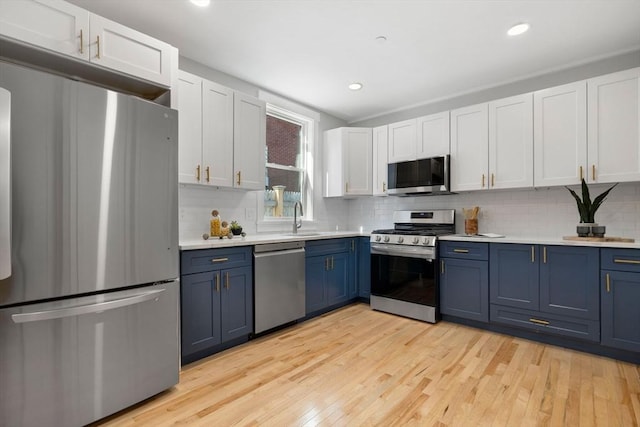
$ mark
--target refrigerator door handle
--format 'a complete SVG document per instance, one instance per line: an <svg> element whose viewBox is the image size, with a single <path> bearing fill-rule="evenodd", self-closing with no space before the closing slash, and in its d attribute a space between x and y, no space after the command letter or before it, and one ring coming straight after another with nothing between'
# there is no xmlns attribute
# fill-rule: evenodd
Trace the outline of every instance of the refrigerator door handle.
<svg viewBox="0 0 640 427"><path fill-rule="evenodd" d="M157 299L162 292L166 292L164 288L159 290L152 290L133 296L105 302L50 310L25 313L13 314L11 317L14 323L25 323L64 318L87 314L98 313L118 308L134 305L147 301Z"/></svg>
<svg viewBox="0 0 640 427"><path fill-rule="evenodd" d="M10 141L10 126L11 96L10 92L3 88L0 88L0 281L11 276L11 164Z"/></svg>

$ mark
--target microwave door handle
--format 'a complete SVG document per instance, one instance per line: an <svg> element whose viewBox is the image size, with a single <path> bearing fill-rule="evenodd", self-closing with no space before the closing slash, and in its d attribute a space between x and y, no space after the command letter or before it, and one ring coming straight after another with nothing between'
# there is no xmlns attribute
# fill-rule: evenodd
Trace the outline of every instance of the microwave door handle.
<svg viewBox="0 0 640 427"><path fill-rule="evenodd" d="M140 294L110 301L84 305L53 309L51 310L14 314L11 317L14 323L25 323L65 318L72 317L80 315L98 313L114 309L133 305L158 298L166 289L160 289L158 290L153 290Z"/></svg>
<svg viewBox="0 0 640 427"><path fill-rule="evenodd" d="M10 108L11 96L10 92L3 88L0 88L0 281L11 276L11 188L10 133Z"/></svg>

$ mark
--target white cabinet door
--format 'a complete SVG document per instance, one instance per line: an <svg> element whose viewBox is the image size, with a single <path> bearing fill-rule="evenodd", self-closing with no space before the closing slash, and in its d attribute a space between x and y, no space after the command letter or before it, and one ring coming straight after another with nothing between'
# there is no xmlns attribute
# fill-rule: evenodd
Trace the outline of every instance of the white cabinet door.
<svg viewBox="0 0 640 427"><path fill-rule="evenodd" d="M640 67L595 78L588 80L588 148L589 182L609 182L640 181Z"/></svg>
<svg viewBox="0 0 640 427"><path fill-rule="evenodd" d="M451 111L451 179L452 191L478 190L487 188L488 152L488 105L484 103Z"/></svg>
<svg viewBox="0 0 640 427"><path fill-rule="evenodd" d="M229 187L233 186L233 134L234 94L232 90L204 79L202 89L202 183L211 185Z"/></svg>
<svg viewBox="0 0 640 427"><path fill-rule="evenodd" d="M89 39L89 12L81 8L61 0L23 0L21 1L0 1L0 34L24 42L46 49L85 60L89 60L89 51L86 45Z"/></svg>
<svg viewBox="0 0 640 427"><path fill-rule="evenodd" d="M530 93L489 102L489 188L508 188L533 187L533 95Z"/></svg>
<svg viewBox="0 0 640 427"><path fill-rule="evenodd" d="M342 143L342 134L343 128L338 128L329 130L324 132L322 144L323 160L323 193L324 197L340 197L344 195L345 189L343 183L345 181L344 174Z"/></svg>
<svg viewBox="0 0 640 427"><path fill-rule="evenodd" d="M345 195L372 195L372 132L371 128L343 128L342 140L346 180L345 184Z"/></svg>
<svg viewBox="0 0 640 427"><path fill-rule="evenodd" d="M550 186L579 184L582 177L586 178L587 151L586 134L586 82L582 81L534 92L534 186Z"/></svg>
<svg viewBox="0 0 640 427"><path fill-rule="evenodd" d="M449 111L417 118L417 137L416 158L423 158L441 156L450 154L450 130Z"/></svg>
<svg viewBox="0 0 640 427"><path fill-rule="evenodd" d="M171 86L171 46L161 41L127 27L94 14L90 14L90 38L84 42L89 44L90 61L99 65L140 78L160 84L167 87Z"/></svg>
<svg viewBox="0 0 640 427"><path fill-rule="evenodd" d="M182 183L202 183L202 84L203 80L199 77L182 71L179 72L177 95L178 99L179 121L179 151L178 180Z"/></svg>
<svg viewBox="0 0 640 427"><path fill-rule="evenodd" d="M416 119L413 119L391 124L388 125L388 162L391 163L416 159Z"/></svg>
<svg viewBox="0 0 640 427"><path fill-rule="evenodd" d="M373 183L372 194L375 196L387 196L386 192L388 181L388 126L383 126L377 127L372 130L373 160Z"/></svg>
<svg viewBox="0 0 640 427"><path fill-rule="evenodd" d="M236 92L234 96L234 153L233 157L234 167L234 187L255 190L265 189L265 158L266 136L266 103L256 98Z"/></svg>

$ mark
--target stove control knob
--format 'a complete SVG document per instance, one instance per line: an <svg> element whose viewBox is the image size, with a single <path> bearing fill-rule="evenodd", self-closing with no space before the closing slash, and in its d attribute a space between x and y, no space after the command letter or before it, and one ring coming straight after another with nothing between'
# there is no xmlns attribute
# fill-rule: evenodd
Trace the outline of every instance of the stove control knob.
<svg viewBox="0 0 640 427"><path fill-rule="evenodd" d="M419 239L418 237L414 237L413 240L412 244L413 242L413 244L417 244L419 243Z"/></svg>
<svg viewBox="0 0 640 427"><path fill-rule="evenodd" d="M403 243L404 239L401 235L399 238L398 236L398 243Z"/></svg>
<svg viewBox="0 0 640 427"><path fill-rule="evenodd" d="M384 238L384 242L386 243L389 242L390 239L389 236L385 236Z"/></svg>
<svg viewBox="0 0 640 427"><path fill-rule="evenodd" d="M381 240L381 236L377 235L376 237L375 235L375 240L376 242L380 242Z"/></svg>
<svg viewBox="0 0 640 427"><path fill-rule="evenodd" d="M423 239L423 243L424 245L428 245L430 240L429 241L429 237L424 237Z"/></svg>

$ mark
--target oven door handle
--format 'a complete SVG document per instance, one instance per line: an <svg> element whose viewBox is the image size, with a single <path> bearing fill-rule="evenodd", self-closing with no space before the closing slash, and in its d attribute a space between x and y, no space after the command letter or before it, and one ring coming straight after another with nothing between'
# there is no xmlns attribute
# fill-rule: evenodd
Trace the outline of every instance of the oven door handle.
<svg viewBox="0 0 640 427"><path fill-rule="evenodd" d="M372 243L370 251L371 255L379 255L396 256L416 258L423 259L429 262L433 262L435 257L434 254L434 250L427 249L427 251L422 247L405 247L401 246L395 247L389 247L388 245L384 245Z"/></svg>

